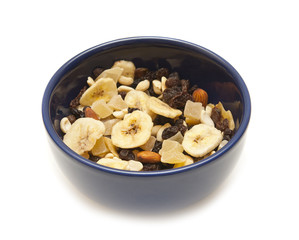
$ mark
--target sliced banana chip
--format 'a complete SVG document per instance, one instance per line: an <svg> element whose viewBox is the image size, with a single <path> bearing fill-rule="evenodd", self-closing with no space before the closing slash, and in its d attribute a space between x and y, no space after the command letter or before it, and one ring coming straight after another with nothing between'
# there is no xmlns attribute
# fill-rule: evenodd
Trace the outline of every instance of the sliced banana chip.
<svg viewBox="0 0 299 240"><path fill-rule="evenodd" d="M180 110L172 108L170 106L159 99L155 97L149 97L149 99L147 103L148 108L153 112L157 114L161 115L165 117L172 118L172 119L177 117L181 115L182 113Z"/></svg>
<svg viewBox="0 0 299 240"><path fill-rule="evenodd" d="M123 120L115 124L112 128L111 140L114 145L121 148L133 148L138 147L146 143L149 139L151 135L151 131L153 126L153 123L151 118L147 113L137 110L129 114L125 115Z"/></svg>
<svg viewBox="0 0 299 240"><path fill-rule="evenodd" d="M117 83L120 77L123 72L123 69L119 67L115 67L115 68L108 69L103 71L95 80L96 81L97 81L102 78L112 78L115 82L116 83Z"/></svg>
<svg viewBox="0 0 299 240"><path fill-rule="evenodd" d="M214 149L219 145L223 138L221 131L220 131L214 127L204 124L200 124L193 126L190 130L185 133L182 145L185 151L189 154L194 157L203 157Z"/></svg>
<svg viewBox="0 0 299 240"><path fill-rule="evenodd" d="M93 102L94 102L101 99L105 100L105 102L107 102L114 96L118 94L116 84L112 78L101 78L86 90L83 94L80 99L80 104L84 106L91 106Z"/></svg>
<svg viewBox="0 0 299 240"><path fill-rule="evenodd" d="M67 146L80 155L87 151L89 151L93 148L96 143L97 140L102 137L103 133L105 132L105 128L104 124L100 121L92 118L79 118L72 124L70 128L64 136L63 141Z"/></svg>
<svg viewBox="0 0 299 240"><path fill-rule="evenodd" d="M137 108L145 112L152 117L153 120L156 116L156 114L150 110L150 109L147 104L148 100L149 102L149 97L145 92L134 90L132 90L127 93L124 100L128 106L128 107L133 108Z"/></svg>

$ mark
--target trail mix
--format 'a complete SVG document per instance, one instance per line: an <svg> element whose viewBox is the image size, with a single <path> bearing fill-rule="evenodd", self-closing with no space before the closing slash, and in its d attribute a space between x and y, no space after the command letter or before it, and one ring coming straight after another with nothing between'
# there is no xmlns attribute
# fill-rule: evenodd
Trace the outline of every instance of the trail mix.
<svg viewBox="0 0 299 240"><path fill-rule="evenodd" d="M60 128L64 134L63 142L78 154L101 165L124 170L145 171L161 170L186 166L209 156L221 148L230 140L234 133L235 125L231 111L226 111L221 102L215 105L208 102L208 93L197 86L190 86L189 80L181 79L177 72L170 72L165 68L161 68L156 71L152 71L146 68L136 68L132 61L119 60L109 69L95 68L87 80L87 84L70 103L70 114L60 120Z"/></svg>

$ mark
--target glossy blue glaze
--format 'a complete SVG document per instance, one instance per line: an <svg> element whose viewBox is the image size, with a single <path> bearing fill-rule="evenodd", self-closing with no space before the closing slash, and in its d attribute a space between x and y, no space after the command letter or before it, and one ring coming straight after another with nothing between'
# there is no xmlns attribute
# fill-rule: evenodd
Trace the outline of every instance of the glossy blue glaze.
<svg viewBox="0 0 299 240"><path fill-rule="evenodd" d="M94 200L112 207L142 209L171 209L185 206L198 201L205 197L219 186L232 170L238 159L244 143L244 135L250 119L251 107L250 97L246 86L241 77L229 63L216 54L200 46L182 40L158 37L135 37L131 38L121 39L98 45L79 54L67 62L54 74L45 91L42 104L42 113L45 127L49 135L51 147L58 163L64 173L75 186L86 195ZM232 111L234 118L239 126L234 136L225 147L208 158L191 165L175 169L150 172L135 172L113 169L96 164L78 155L69 149L62 141L62 134L59 127L59 120L68 113L68 104L85 84L87 78L95 66L101 66L107 68L111 67L113 61L124 59L133 61L137 67L147 67L153 70L162 67L166 67L173 71L178 71L181 77L190 80L192 84L196 84L207 91L209 95L209 102L216 103L223 102L224 106Z"/></svg>

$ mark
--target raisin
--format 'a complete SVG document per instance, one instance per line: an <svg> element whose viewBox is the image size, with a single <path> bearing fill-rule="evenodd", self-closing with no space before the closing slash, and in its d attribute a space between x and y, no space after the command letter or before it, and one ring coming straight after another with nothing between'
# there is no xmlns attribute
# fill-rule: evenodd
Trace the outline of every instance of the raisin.
<svg viewBox="0 0 299 240"><path fill-rule="evenodd" d="M72 108L75 108L80 105L80 101L79 103L81 97L86 90L87 88L87 86L84 86L80 91L78 95L71 101L69 106Z"/></svg>
<svg viewBox="0 0 299 240"><path fill-rule="evenodd" d="M169 74L169 72L167 68L161 68L157 70L156 73L156 78L157 80L161 80L161 79L163 76L167 78L168 78Z"/></svg>
<svg viewBox="0 0 299 240"><path fill-rule="evenodd" d="M176 86L180 86L181 84L180 80L178 79L172 78L168 78L165 83L165 84L167 88L171 88Z"/></svg>
<svg viewBox="0 0 299 240"><path fill-rule="evenodd" d="M179 131L179 127L177 126L173 126L169 127L165 129L164 130L162 133L162 139L164 140L169 138L173 136Z"/></svg>
<svg viewBox="0 0 299 240"><path fill-rule="evenodd" d="M134 78L137 79L141 79L148 73L148 69L146 68L137 68L135 69Z"/></svg>
<svg viewBox="0 0 299 240"><path fill-rule="evenodd" d="M163 93L163 97L162 100L167 103L169 104L169 102L170 102L172 98L181 94L181 88L177 86L170 88L166 88Z"/></svg>
<svg viewBox="0 0 299 240"><path fill-rule="evenodd" d="M156 141L152 150L152 152L154 152L158 153L162 147L162 142L160 141Z"/></svg>
<svg viewBox="0 0 299 240"><path fill-rule="evenodd" d="M186 93L183 93L179 95L174 97L170 100L168 104L173 108L179 109L183 110L185 106L187 101L190 100L192 101L192 96L190 94Z"/></svg>
<svg viewBox="0 0 299 240"><path fill-rule="evenodd" d="M161 168L161 170L168 169L172 169L174 165L175 164L161 163L160 162Z"/></svg>
<svg viewBox="0 0 299 240"><path fill-rule="evenodd" d="M154 121L154 125L163 125L167 123L170 123L172 125L174 124L174 120L170 118L165 117L161 115L157 115L157 116Z"/></svg>
<svg viewBox="0 0 299 240"><path fill-rule="evenodd" d="M76 117L76 119L85 117L85 116L84 112L75 108L70 108L71 113Z"/></svg>
<svg viewBox="0 0 299 240"><path fill-rule="evenodd" d="M184 137L185 132L188 130L187 126L186 126L182 124L182 125L179 126L179 130Z"/></svg>
<svg viewBox="0 0 299 240"><path fill-rule="evenodd" d="M119 152L119 157L123 160L135 160L135 156L133 152L131 151L133 150L125 149L121 149Z"/></svg>
<svg viewBox="0 0 299 240"><path fill-rule="evenodd" d="M189 88L190 83L189 80L183 80L185 79L181 80L182 91L183 93L187 93Z"/></svg>
<svg viewBox="0 0 299 240"><path fill-rule="evenodd" d="M124 100L127 93L126 91L120 91L119 94L122 98Z"/></svg>
<svg viewBox="0 0 299 240"><path fill-rule="evenodd" d="M177 86L177 87L181 85L181 80L180 82L179 76L177 72L173 72L175 73L171 73L165 83L165 84L167 88L171 88Z"/></svg>
<svg viewBox="0 0 299 240"><path fill-rule="evenodd" d="M228 128L228 122L229 124L228 119L223 119L222 121L218 121L215 125L215 126L218 130L223 131L227 128Z"/></svg>
<svg viewBox="0 0 299 240"><path fill-rule="evenodd" d="M95 156L90 153L89 154L89 160L94 161L92 162L96 162L100 160L101 158L97 156Z"/></svg>
<svg viewBox="0 0 299 240"><path fill-rule="evenodd" d="M215 125L219 122L221 121L221 110L219 108L215 107L212 109L211 116L211 118L213 121Z"/></svg>
<svg viewBox="0 0 299 240"><path fill-rule="evenodd" d="M92 71L92 73L94 77L95 78L96 78L105 70L103 68L97 67Z"/></svg>
<svg viewBox="0 0 299 240"><path fill-rule="evenodd" d="M67 117L71 124L73 124L76 120L76 119L75 115L71 114L67 116Z"/></svg>
<svg viewBox="0 0 299 240"><path fill-rule="evenodd" d="M146 163L144 164L143 165L143 169L141 170L146 171L152 171L161 170L161 164L157 163Z"/></svg>
<svg viewBox="0 0 299 240"><path fill-rule="evenodd" d="M133 111L140 110L139 108L130 108L129 106L128 111L128 113L132 113Z"/></svg>
<svg viewBox="0 0 299 240"><path fill-rule="evenodd" d="M143 78L143 80L146 79L150 81L152 81L156 79L156 72L152 71L147 72L146 74Z"/></svg>

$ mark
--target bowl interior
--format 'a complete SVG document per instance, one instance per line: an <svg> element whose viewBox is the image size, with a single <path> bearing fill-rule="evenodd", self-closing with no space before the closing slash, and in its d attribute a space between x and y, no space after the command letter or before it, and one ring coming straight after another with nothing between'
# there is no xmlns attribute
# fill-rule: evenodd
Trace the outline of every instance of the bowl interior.
<svg viewBox="0 0 299 240"><path fill-rule="evenodd" d="M77 95L80 90L86 83L87 77L91 75L92 70L97 66L105 68L110 68L115 61L123 59L133 61L136 67L146 67L151 70L155 70L162 67L166 67L171 71L177 71L181 78L190 80L191 85L196 84L207 91L210 103L217 103L221 101L226 109L230 109L234 117L237 128L241 122L244 115L244 103L243 90L240 81L241 78L235 70L224 60L212 52L196 45L180 41L165 39L156 39L148 38L134 39L135 38L106 43L87 50L73 58L58 70L51 80L52 87L49 104L49 111L51 122L59 137L62 138L62 133L59 126L60 119L70 113L68 107L71 100Z"/></svg>

